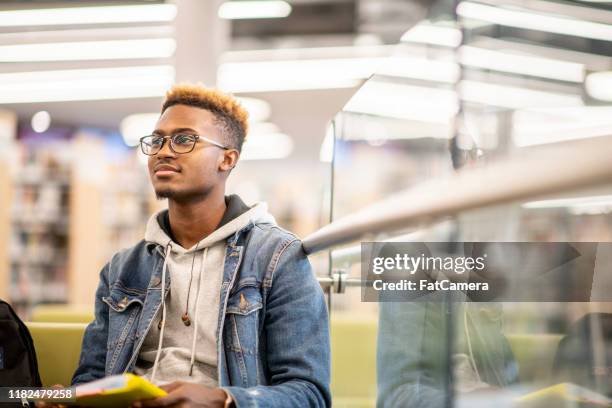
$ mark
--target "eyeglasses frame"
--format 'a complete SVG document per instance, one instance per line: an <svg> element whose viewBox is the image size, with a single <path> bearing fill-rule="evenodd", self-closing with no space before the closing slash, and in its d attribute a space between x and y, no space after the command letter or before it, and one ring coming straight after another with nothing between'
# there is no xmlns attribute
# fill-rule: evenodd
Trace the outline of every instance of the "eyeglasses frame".
<svg viewBox="0 0 612 408"><path fill-rule="evenodd" d="M194 150L198 140L200 139L209 143L224 150L228 150L232 149L228 146L223 145L217 142L206 137L195 134L185 133L178 133L166 136L162 136L154 134L144 136L139 139L139 143L141 148L142 153L148 156L153 156L159 153L163 149L166 139L170 139L169 148L170 146L171 151L177 154L185 154L190 153ZM173 138L180 135L187 135L195 138L192 148L186 152L178 152L174 149L172 141L173 141ZM143 148L143 140L149 137L155 137L162 138L163 141L158 151L152 154L146 153Z"/></svg>

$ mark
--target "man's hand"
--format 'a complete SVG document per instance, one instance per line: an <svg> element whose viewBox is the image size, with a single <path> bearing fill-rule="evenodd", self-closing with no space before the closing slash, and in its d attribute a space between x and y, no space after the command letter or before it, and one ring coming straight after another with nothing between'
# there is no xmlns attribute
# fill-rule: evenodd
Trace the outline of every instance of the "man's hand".
<svg viewBox="0 0 612 408"><path fill-rule="evenodd" d="M226 392L219 388L214 388L192 383L178 381L160 387L169 393L167 396L161 397L154 399L138 401L131 405L135 408L155 407L198 408L223 408L227 397Z"/></svg>
<svg viewBox="0 0 612 408"><path fill-rule="evenodd" d="M65 404L55 403L57 402L43 401L36 401L35 404L36 408L65 408L66 406ZM66 388L62 385L60 384L56 384L52 386L49 388L57 389L61 389Z"/></svg>

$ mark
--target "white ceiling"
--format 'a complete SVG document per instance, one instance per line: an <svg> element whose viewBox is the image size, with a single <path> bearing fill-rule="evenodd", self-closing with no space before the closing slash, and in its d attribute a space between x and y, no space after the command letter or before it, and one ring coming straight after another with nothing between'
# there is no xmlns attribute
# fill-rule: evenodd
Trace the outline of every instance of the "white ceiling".
<svg viewBox="0 0 612 408"><path fill-rule="evenodd" d="M83 61L35 63L5 63L0 66L0 73L43 70L144 65L170 63L175 67L177 81L199 81L209 84L214 82L217 67L214 61L218 61L222 52L230 48L228 23L217 18L216 9L222 1L177 0L178 13L172 26L146 24L140 27L121 25L114 27L105 27L69 32L65 27L43 28L31 27L16 33L0 33L0 45L34 42L95 40L100 39L135 38L157 38L173 34L178 46L174 57L164 60ZM294 157L310 160L318 160L319 149L325 133L325 126L342 107L356 90L355 88L265 92L247 95L267 100L271 107L271 121L277 124L282 132L292 137L294 141ZM32 114L44 109L49 112L54 125L81 126L91 126L112 129L117 129L121 120L129 114L159 111L162 97L115 100L83 101L6 104L0 107L17 113L21 123L27 127ZM194 20L194 15L204 16Z"/></svg>

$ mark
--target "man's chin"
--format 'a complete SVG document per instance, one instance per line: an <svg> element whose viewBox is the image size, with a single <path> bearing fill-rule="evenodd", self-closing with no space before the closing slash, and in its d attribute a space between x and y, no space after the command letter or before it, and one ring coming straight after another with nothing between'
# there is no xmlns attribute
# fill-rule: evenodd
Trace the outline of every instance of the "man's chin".
<svg viewBox="0 0 612 408"><path fill-rule="evenodd" d="M175 192L171 190L156 190L155 192L157 200L169 199L174 197L175 196Z"/></svg>
<svg viewBox="0 0 612 408"><path fill-rule="evenodd" d="M158 200L168 199L177 202L185 203L199 201L207 195L201 192L187 191L178 191L171 189L159 189L154 191L157 199Z"/></svg>

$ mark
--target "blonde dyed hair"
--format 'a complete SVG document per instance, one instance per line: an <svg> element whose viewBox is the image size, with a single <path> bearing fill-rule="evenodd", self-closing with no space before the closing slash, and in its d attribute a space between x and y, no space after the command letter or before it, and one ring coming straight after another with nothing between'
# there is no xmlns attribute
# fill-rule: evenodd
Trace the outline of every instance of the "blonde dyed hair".
<svg viewBox="0 0 612 408"><path fill-rule="evenodd" d="M162 107L161 114L170 107L176 105L184 105L196 107L210 111L215 116L216 122L230 146L240 151L248 131L248 113L234 96L223 92L213 88L208 88L201 84L182 83L173 86L167 93Z"/></svg>

